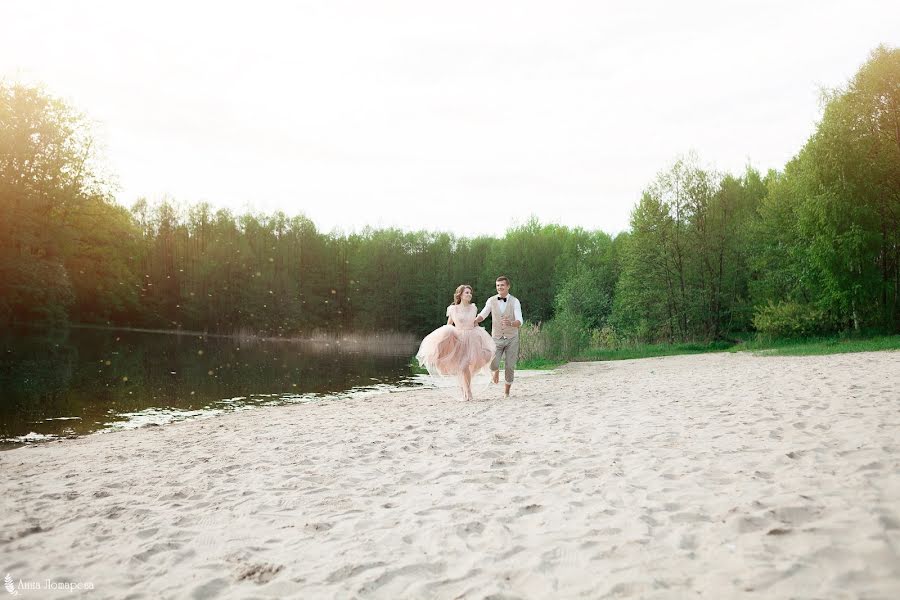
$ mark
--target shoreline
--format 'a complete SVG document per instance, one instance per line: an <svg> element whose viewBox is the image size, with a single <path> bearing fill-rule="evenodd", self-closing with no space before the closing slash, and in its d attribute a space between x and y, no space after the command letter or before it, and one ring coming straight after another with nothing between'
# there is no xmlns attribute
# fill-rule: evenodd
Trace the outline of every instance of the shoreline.
<svg viewBox="0 0 900 600"><path fill-rule="evenodd" d="M880 352L801 357L764 357L728 353L569 364L548 373L518 379L508 401L495 386L492 397L469 403L451 400L436 389L417 389L343 401L281 406L9 450L1 453L0 569L15 579L92 582L91 597L281 598L286 596L482 598L489 595L527 597L888 598L900 593L900 450L897 408L900 385L900 352Z"/></svg>
<svg viewBox="0 0 900 600"><path fill-rule="evenodd" d="M0 438L0 453L23 447L30 447L56 443L98 435L104 435L153 427L164 427L176 423L214 418L233 413L270 408L277 406L296 406L327 401L343 401L356 398L380 395L418 389L423 386L413 383L407 385L378 383L373 385L365 385L341 391L327 392L313 392L302 394L281 395L276 405L270 394L260 395L257 402L247 402L243 404L234 404L234 398L214 401L202 409L184 409L173 407L149 407L137 412L122 414L129 419L107 422L105 426L85 433L72 433L65 435L39 434L33 431L18 438L27 438L23 441L12 441L17 438ZM54 417L49 420L64 420L81 419L81 417ZM217 408L210 407L217 404L223 405Z"/></svg>

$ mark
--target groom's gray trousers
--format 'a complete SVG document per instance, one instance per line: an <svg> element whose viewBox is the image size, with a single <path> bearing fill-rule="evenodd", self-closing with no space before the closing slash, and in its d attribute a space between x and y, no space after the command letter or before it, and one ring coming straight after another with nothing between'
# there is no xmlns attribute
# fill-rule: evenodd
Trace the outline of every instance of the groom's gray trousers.
<svg viewBox="0 0 900 600"><path fill-rule="evenodd" d="M505 368L505 384L512 384L514 380L514 373L518 357L519 349L519 341L518 336L510 338L493 338L496 345L496 349L490 367L491 371L499 371L501 359L504 360Z"/></svg>

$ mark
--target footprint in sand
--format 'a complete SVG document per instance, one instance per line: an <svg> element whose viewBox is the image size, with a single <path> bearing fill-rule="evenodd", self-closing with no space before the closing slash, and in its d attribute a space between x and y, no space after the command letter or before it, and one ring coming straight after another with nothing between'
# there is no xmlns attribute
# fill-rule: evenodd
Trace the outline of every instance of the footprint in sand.
<svg viewBox="0 0 900 600"><path fill-rule="evenodd" d="M369 594L388 584L394 579L398 577L407 577L416 580L422 580L434 577L441 574L446 571L446 567L445 563L419 563L388 570L375 579L363 585L358 591L361 594Z"/></svg>
<svg viewBox="0 0 900 600"><path fill-rule="evenodd" d="M866 471L879 470L883 469L883 463L876 461L875 462L869 463L859 468L858 471Z"/></svg>
<svg viewBox="0 0 900 600"><path fill-rule="evenodd" d="M747 517L742 517L737 520L737 529L739 533L750 533L758 531L771 526L772 522L768 519L757 516L745 516Z"/></svg>
<svg viewBox="0 0 900 600"><path fill-rule="evenodd" d="M137 532L136 535L138 537L144 539L151 537L156 534L159 528L154 527L152 528L144 529Z"/></svg>
<svg viewBox="0 0 900 600"><path fill-rule="evenodd" d="M357 575L366 571L383 566L387 563L381 562L370 562L372 563L367 563L352 565L346 565L330 573L326 578L326 583L337 583L356 576Z"/></svg>
<svg viewBox="0 0 900 600"><path fill-rule="evenodd" d="M483 523L477 521L473 521L456 527L456 532L461 537L467 537L467 536L480 534L484 531L485 527Z"/></svg>
<svg viewBox="0 0 900 600"><path fill-rule="evenodd" d="M143 552L133 555L132 559L141 562L147 562L148 559L162 552L166 552L179 549L182 545L176 542L157 542L146 548Z"/></svg>
<svg viewBox="0 0 900 600"><path fill-rule="evenodd" d="M769 511L770 514L783 523L798 525L814 520L822 513L822 508L803 506L790 506L788 507L782 507Z"/></svg>
<svg viewBox="0 0 900 600"><path fill-rule="evenodd" d="M121 506L115 505L104 511L103 516L110 519L117 519L125 513L126 509Z"/></svg>
<svg viewBox="0 0 900 600"><path fill-rule="evenodd" d="M658 527L661 523L655 519L650 515L645 514L640 517L639 520L645 523L650 527Z"/></svg>
<svg viewBox="0 0 900 600"><path fill-rule="evenodd" d="M324 532L329 530L333 528L333 525L331 523L323 522L316 522L312 523L307 523L304 528L309 531L316 532Z"/></svg>
<svg viewBox="0 0 900 600"><path fill-rule="evenodd" d="M192 591L191 596L194 600L205 600L216 597L227 588L231 586L230 582L223 578L216 578L205 583L197 587Z"/></svg>
<svg viewBox="0 0 900 600"><path fill-rule="evenodd" d="M680 549L688 551L692 551L697 549L697 544L696 537L691 534L683 534L680 539L678 545Z"/></svg>
<svg viewBox="0 0 900 600"><path fill-rule="evenodd" d="M681 512L670 515L670 521L678 523L689 523L710 522L711 518L706 515L695 513L685 512Z"/></svg>
<svg viewBox="0 0 900 600"><path fill-rule="evenodd" d="M543 506L539 504L530 504L521 508L518 512L517 516L520 516L530 514L534 514L543 511Z"/></svg>

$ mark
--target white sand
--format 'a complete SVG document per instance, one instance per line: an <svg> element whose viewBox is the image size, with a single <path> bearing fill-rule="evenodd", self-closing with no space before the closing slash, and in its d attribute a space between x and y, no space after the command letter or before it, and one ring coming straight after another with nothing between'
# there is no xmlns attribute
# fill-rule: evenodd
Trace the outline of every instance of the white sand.
<svg viewBox="0 0 900 600"><path fill-rule="evenodd" d="M723 354L568 365L548 375L520 379L511 398L468 403L451 401L435 390L418 390L363 399L261 409L204 420L82 438L0 453L0 580L91 582L93 598L608 598L900 598L900 352L786 358ZM78 592L22 590L19 597L80 597Z"/></svg>

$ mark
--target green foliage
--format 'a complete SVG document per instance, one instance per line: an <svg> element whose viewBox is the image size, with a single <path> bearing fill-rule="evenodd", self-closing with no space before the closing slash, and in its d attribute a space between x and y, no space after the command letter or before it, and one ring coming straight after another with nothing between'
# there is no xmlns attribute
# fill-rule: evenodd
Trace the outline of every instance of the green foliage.
<svg viewBox="0 0 900 600"><path fill-rule="evenodd" d="M570 360L578 355L590 345L591 333L583 319L570 313L555 316L551 321L544 324L527 323L520 329L519 338L519 352L520 360L527 361L539 361L543 360L558 361Z"/></svg>
<svg viewBox="0 0 900 600"><path fill-rule="evenodd" d="M554 301L553 314L560 318L582 322L586 328L591 329L602 327L611 315L616 282L619 274L617 255L612 238L603 232L589 234L576 229L566 241L571 245L558 257L556 271L560 274Z"/></svg>
<svg viewBox="0 0 900 600"><path fill-rule="evenodd" d="M7 324L22 322L65 323L70 307L98 294L96 288L85 291L66 264L71 260L90 260L83 252L82 240L89 235L104 236L108 219L92 219L91 214L111 207L106 184L97 173L89 129L84 118L61 101L49 96L39 89L0 83L0 319ZM102 247L104 255L121 248ZM107 236L106 241L119 237L120 231Z"/></svg>
<svg viewBox="0 0 900 600"><path fill-rule="evenodd" d="M622 342L620 336L613 327L607 325L602 328L593 330L591 333L590 347L594 348L613 349L619 347Z"/></svg>
<svg viewBox="0 0 900 600"><path fill-rule="evenodd" d="M776 304L770 304L758 308L753 319L753 323L756 329L760 334L774 338L808 337L827 329L826 323L823 312L810 305L787 301Z"/></svg>
<svg viewBox="0 0 900 600"><path fill-rule="evenodd" d="M580 316L567 312L563 312L542 326L542 332L549 344L549 352L546 356L553 359L563 359L578 355L589 345L591 333L585 320Z"/></svg>
<svg viewBox="0 0 900 600"><path fill-rule="evenodd" d="M751 351L768 356L794 356L821 355L854 352L892 351L900 350L900 335L882 336L842 335L796 339L757 339L744 344L732 347L729 351Z"/></svg>
<svg viewBox="0 0 900 600"><path fill-rule="evenodd" d="M548 360L551 355L549 341L546 336L542 335L541 328L538 324L526 322L519 330L519 360L524 361L535 360L539 359L544 360Z"/></svg>
<svg viewBox="0 0 900 600"><path fill-rule="evenodd" d="M747 251L751 241L747 232L765 188L758 173L749 168L741 179L701 169L694 156L677 161L669 170L659 174L656 182L647 189L632 214L632 233L625 242L620 276L616 285L610 323L627 338L643 342L663 340L672 342L695 339L715 339L734 329L749 326L749 300L747 266Z"/></svg>
<svg viewBox="0 0 900 600"><path fill-rule="evenodd" d="M580 229L574 231L559 225L541 225L533 218L524 225L509 230L495 250L489 252L486 263L491 274L486 290L492 295L496 276L505 275L511 279L511 293L528 301L526 319L537 323L549 320L553 315L553 305L561 275L556 266L571 237L581 235Z"/></svg>
<svg viewBox="0 0 900 600"><path fill-rule="evenodd" d="M71 310L81 321L110 322L127 322L139 309L137 287L140 281L134 272L140 252L138 228L126 209L95 197L88 199L82 209L72 215L73 242L64 259L65 271L70 278L74 297Z"/></svg>
<svg viewBox="0 0 900 600"><path fill-rule="evenodd" d="M426 375L428 374L428 370L420 365L419 364L415 357L411 357L408 366L410 370L411 374L418 375L416 374Z"/></svg>
<svg viewBox="0 0 900 600"><path fill-rule="evenodd" d="M825 97L824 115L813 136L779 176L770 181L770 192L761 209L756 242L754 300L757 305L784 300L812 304L821 309L832 329L879 327L896 330L900 323L900 130L900 50L879 47L845 89L832 90Z"/></svg>
<svg viewBox="0 0 900 600"><path fill-rule="evenodd" d="M442 324L456 285L473 284L478 306L494 293L495 277L507 274L527 320L520 337L522 360L618 355L666 341L674 344L719 342L755 328L769 337L869 329L900 330L900 70L900 51L880 46L846 87L828 92L817 131L783 170L762 175L749 166L740 177L704 168L692 154L675 162L648 185L631 214L631 230L616 236L530 220L498 237L461 238L442 232L367 229L350 235L320 232L305 216L238 214L204 205L184 206L170 200L136 202L129 212L114 203L96 164L84 117L38 89L0 84L0 321L90 322L286 336L329 333L401 331L422 334Z"/></svg>
<svg viewBox="0 0 900 600"><path fill-rule="evenodd" d="M29 260L13 261L3 267L3 284L4 292L0 299L0 317L9 322L30 322L51 325L61 325L67 323L67 311L74 301L74 296L71 283L65 269L58 261L29 257Z"/></svg>
<svg viewBox="0 0 900 600"><path fill-rule="evenodd" d="M446 233L370 230L346 236L319 233L305 217L241 215L236 217L223 210L214 215L203 205L185 210L166 201L152 207L142 200L131 209L144 239L139 268L141 273L140 300L148 324L225 332L248 328L255 333L291 335L318 330L393 331L427 332L445 321L445 310L457 285L464 283L474 284L476 301L480 306L494 291L494 279L502 272L513 278L513 293L521 296L529 319L553 313L552 285L532 299L528 287L541 288L541 281L523 277L521 287L513 269L501 271L494 268L512 250L533 257L536 265L547 273L538 277L555 277L557 264L577 265L583 244L608 243L608 236L557 226L539 227L535 221L499 240L488 238L461 239ZM596 251L593 260L602 267L603 256Z"/></svg>
<svg viewBox="0 0 900 600"><path fill-rule="evenodd" d="M518 361L516 367L517 370L551 370L566 363L561 360L539 359L530 359L532 360Z"/></svg>
<svg viewBox="0 0 900 600"><path fill-rule="evenodd" d="M643 344L639 343L631 344L626 344L616 348L592 348L579 355L578 360L626 360L664 356L718 352L727 350L733 347L730 342L721 341L709 342Z"/></svg>

